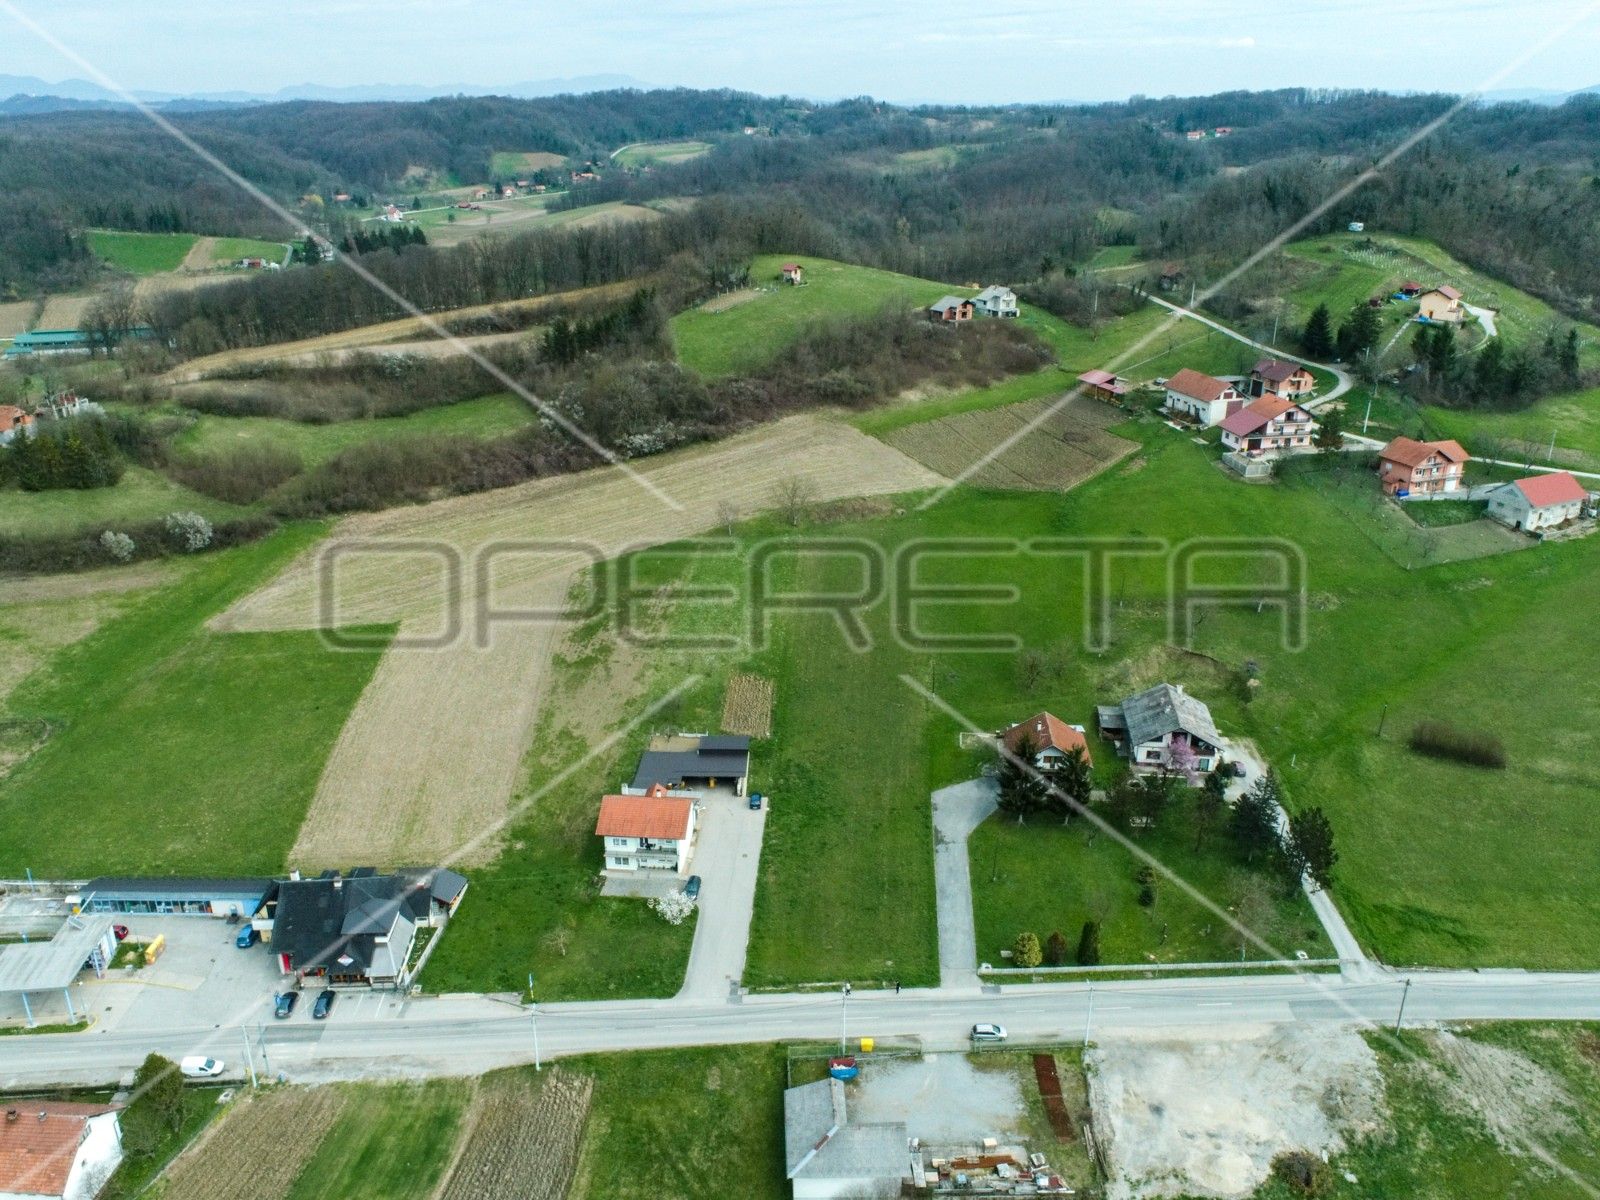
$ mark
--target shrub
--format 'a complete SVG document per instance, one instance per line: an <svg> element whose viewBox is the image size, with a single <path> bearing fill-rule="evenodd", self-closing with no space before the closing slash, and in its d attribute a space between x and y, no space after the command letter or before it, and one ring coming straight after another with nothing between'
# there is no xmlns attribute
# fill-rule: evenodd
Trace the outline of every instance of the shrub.
<svg viewBox="0 0 1600 1200"><path fill-rule="evenodd" d="M135 544L128 534L107 530L100 535L99 543L109 557L118 563L125 563L132 560L136 552Z"/></svg>
<svg viewBox="0 0 1600 1200"><path fill-rule="evenodd" d="M1040 966L1043 960L1040 943L1036 934L1026 931L1017 935L1013 948L1012 965L1025 968L1034 968Z"/></svg>
<svg viewBox="0 0 1600 1200"><path fill-rule="evenodd" d="M1071 949L1064 935L1058 931L1053 931L1046 940L1044 951L1044 961L1047 966L1057 967L1067 965Z"/></svg>
<svg viewBox="0 0 1600 1200"><path fill-rule="evenodd" d="M650 907L668 923L674 926L681 925L694 910L695 902L682 891L674 891L664 895L655 897L649 901Z"/></svg>
<svg viewBox="0 0 1600 1200"><path fill-rule="evenodd" d="M0 533L0 573L10 572L32 574L71 572L106 565L108 551L102 534L80 532L50 536L29 536L15 537ZM164 522L153 521L129 527L119 535L129 539L134 549L130 561L163 557L182 550L168 538ZM220 549L243 544L259 539L277 528L277 522L268 516L251 516L213 526L210 548Z"/></svg>
<svg viewBox="0 0 1600 1200"><path fill-rule="evenodd" d="M254 503L300 473L302 466L299 456L286 449L268 446L239 446L208 454L187 457L170 463L167 474L177 482L204 495L230 503L243 505Z"/></svg>
<svg viewBox="0 0 1600 1200"><path fill-rule="evenodd" d="M1272 1169L1274 1177L1286 1184L1295 1194L1308 1197L1317 1197L1326 1194L1332 1184L1332 1173L1326 1163L1320 1158L1307 1152L1298 1150L1281 1153L1273 1160Z"/></svg>
<svg viewBox="0 0 1600 1200"><path fill-rule="evenodd" d="M1138 894L1138 902L1142 907L1151 908L1156 904L1156 890L1153 884L1147 883L1142 885Z"/></svg>
<svg viewBox="0 0 1600 1200"><path fill-rule="evenodd" d="M1079 965L1088 966L1098 965L1100 961L1099 932L1099 922L1090 920L1085 922L1081 932L1076 958Z"/></svg>
<svg viewBox="0 0 1600 1200"><path fill-rule="evenodd" d="M210 522L200 514L190 511L169 513L163 524L167 536L176 548L191 553L205 549L212 543L214 531Z"/></svg>
<svg viewBox="0 0 1600 1200"><path fill-rule="evenodd" d="M1429 756L1488 768L1503 769L1507 766L1507 757L1502 741L1495 735L1487 732L1463 730L1435 720L1425 720L1417 724L1411 732L1408 744L1413 751Z"/></svg>

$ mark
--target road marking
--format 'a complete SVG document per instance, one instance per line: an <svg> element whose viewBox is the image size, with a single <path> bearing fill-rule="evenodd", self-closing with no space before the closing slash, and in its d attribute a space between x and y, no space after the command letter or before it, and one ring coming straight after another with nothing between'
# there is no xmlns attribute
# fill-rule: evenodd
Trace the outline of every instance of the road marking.
<svg viewBox="0 0 1600 1200"><path fill-rule="evenodd" d="M1233 1002L1197 1002L1196 1007L1231 1007Z"/></svg>

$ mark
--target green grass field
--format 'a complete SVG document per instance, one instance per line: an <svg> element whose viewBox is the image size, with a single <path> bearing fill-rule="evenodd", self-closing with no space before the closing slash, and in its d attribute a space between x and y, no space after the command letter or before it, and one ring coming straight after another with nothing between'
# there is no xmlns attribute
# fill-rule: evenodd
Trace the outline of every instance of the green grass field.
<svg viewBox="0 0 1600 1200"><path fill-rule="evenodd" d="M91 250L114 267L141 276L171 271L180 266L199 238L192 234L159 234L101 230L89 230L87 234Z"/></svg>
<svg viewBox="0 0 1600 1200"><path fill-rule="evenodd" d="M247 238L219 237L214 240L211 259L214 264L227 265L240 259L250 257L259 257L271 262L283 262L288 245L284 243Z"/></svg>
<svg viewBox="0 0 1600 1200"><path fill-rule="evenodd" d="M624 167L638 167L679 163L707 153L712 149L712 143L695 140L680 140L641 143L625 147L614 155L613 161Z"/></svg>
<svg viewBox="0 0 1600 1200"><path fill-rule="evenodd" d="M234 598L268 579L324 532L322 526L300 524L253 545L210 555L169 585L152 592L80 643L56 653L11 695L11 716L48 718L58 726L52 739L0 781L0 819L10 831L0 855L0 870L63 878L117 872L275 872L282 869L332 743L376 665L378 652L334 652L323 647L316 633L216 634L204 629L204 622Z"/></svg>
<svg viewBox="0 0 1600 1200"><path fill-rule="evenodd" d="M450 1164L460 1122L470 1096L471 1081L441 1080L422 1084L344 1085L354 1093L354 1102L345 1105L290 1190L287 1200L316 1200L328 1196L362 1200L427 1200Z"/></svg>
<svg viewBox="0 0 1600 1200"><path fill-rule="evenodd" d="M124 528L137 524L158 520L175 511L196 511L216 522L245 514L246 509L207 497L180 485L147 468L129 466L120 482L111 487L87 490L57 489L40 492L24 492L13 488L0 491L0 498L12 533L41 536Z"/></svg>
<svg viewBox="0 0 1600 1200"><path fill-rule="evenodd" d="M511 180L540 169L561 166L566 160L564 156L547 151L496 151L491 155L490 168L492 176L504 180Z"/></svg>

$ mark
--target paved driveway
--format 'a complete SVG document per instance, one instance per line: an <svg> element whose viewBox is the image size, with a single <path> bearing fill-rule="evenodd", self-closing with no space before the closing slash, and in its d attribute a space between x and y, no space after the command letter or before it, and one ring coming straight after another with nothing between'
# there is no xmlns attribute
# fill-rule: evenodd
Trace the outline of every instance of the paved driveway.
<svg viewBox="0 0 1600 1200"><path fill-rule="evenodd" d="M976 779L933 792L932 800L935 831L935 867L940 978L941 988L975 988L979 985L970 867L967 843L969 836L997 807L997 784L991 779Z"/></svg>
<svg viewBox="0 0 1600 1200"><path fill-rule="evenodd" d="M690 870L702 878L696 931L680 999L726 1000L742 978L767 809L751 811L745 799L719 792L708 792L703 800L696 847Z"/></svg>

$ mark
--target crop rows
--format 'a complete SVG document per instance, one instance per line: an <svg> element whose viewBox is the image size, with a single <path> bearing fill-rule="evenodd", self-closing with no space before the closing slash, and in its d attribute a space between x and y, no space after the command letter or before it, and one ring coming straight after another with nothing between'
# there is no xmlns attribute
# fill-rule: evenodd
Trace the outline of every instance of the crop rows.
<svg viewBox="0 0 1600 1200"><path fill-rule="evenodd" d="M290 1088L264 1092L244 1099L191 1150L177 1159L167 1173L164 1200L270 1200L287 1195L299 1174L317 1150L321 1137L337 1120L350 1094L340 1088Z"/></svg>
<svg viewBox="0 0 1600 1200"><path fill-rule="evenodd" d="M774 686L771 680L752 674L737 674L730 678L727 685L721 726L725 732L763 738L770 736Z"/></svg>
<svg viewBox="0 0 1600 1200"><path fill-rule="evenodd" d="M438 1200L563 1200L571 1185L577 1166L593 1089L593 1078L554 1068L541 1083L522 1075L501 1076L487 1083L479 1092L468 1120L472 1131Z"/></svg>

